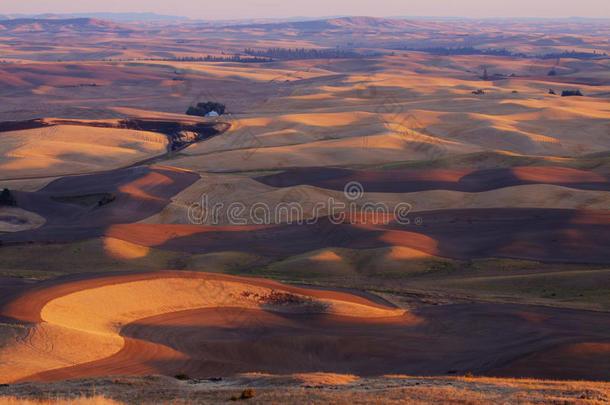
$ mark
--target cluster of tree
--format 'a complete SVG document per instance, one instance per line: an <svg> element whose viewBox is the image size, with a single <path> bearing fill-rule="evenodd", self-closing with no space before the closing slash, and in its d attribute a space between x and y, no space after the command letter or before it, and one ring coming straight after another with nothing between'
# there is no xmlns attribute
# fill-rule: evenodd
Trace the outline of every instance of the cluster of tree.
<svg viewBox="0 0 610 405"><path fill-rule="evenodd" d="M273 59L286 60L309 59L317 59L330 58L334 59L345 58L360 58L362 55L353 51L336 48L314 49L297 48L293 49L289 48L277 48L259 49L245 48L244 53L251 56L272 58Z"/></svg>
<svg viewBox="0 0 610 405"><path fill-rule="evenodd" d="M221 56L213 56L209 55L202 57L187 57L165 58L134 58L122 59L124 58L116 59L104 59L102 60L108 62L141 61L163 61L186 62L227 62L250 63L257 63L272 62L272 58L252 57L243 57L238 54L236 55L223 57Z"/></svg>
<svg viewBox="0 0 610 405"><path fill-rule="evenodd" d="M609 56L605 53L587 52L566 51L561 53L552 53L536 55L530 55L519 52L513 52L504 48L498 49L493 48L481 49L470 47L457 47L453 48L449 47L441 47L413 48L405 47L400 50L425 52L427 53L445 56L458 55L479 55L502 56L525 58L554 59L561 58L588 59Z"/></svg>
<svg viewBox="0 0 610 405"><path fill-rule="evenodd" d="M228 62L251 63L257 63L272 62L273 59L266 57L243 57L238 54L237 55L222 57L224 56L214 56L208 55L204 57L187 57L167 58L161 59L164 61L193 62Z"/></svg>
<svg viewBox="0 0 610 405"><path fill-rule="evenodd" d="M410 49L406 48L403 50L409 50L423 52L445 56L456 55L483 55L504 56L523 57L527 57L527 55L520 53L513 53L505 48L499 49L480 49L469 47L459 47L455 48L439 47L433 47L429 48Z"/></svg>
<svg viewBox="0 0 610 405"><path fill-rule="evenodd" d="M561 95L562 97L573 96L583 96L583 95L580 90L564 90Z"/></svg>
<svg viewBox="0 0 610 405"><path fill-rule="evenodd" d="M538 58L545 59L567 58L580 59L589 59L601 57L608 57L607 53L588 52L565 51L561 53L552 53L535 56Z"/></svg>
<svg viewBox="0 0 610 405"><path fill-rule="evenodd" d="M220 115L224 114L226 107L225 105L220 103L208 101L204 103L202 101L195 106L191 106L187 109L186 113L187 115L204 116L210 112L214 111Z"/></svg>
<svg viewBox="0 0 610 405"><path fill-rule="evenodd" d="M0 206L17 206L17 204L16 200L12 194L9 190L5 188L0 194Z"/></svg>
<svg viewBox="0 0 610 405"><path fill-rule="evenodd" d="M89 87L95 87L99 86L95 83L81 83L79 84L70 85L60 86L63 88L72 88Z"/></svg>

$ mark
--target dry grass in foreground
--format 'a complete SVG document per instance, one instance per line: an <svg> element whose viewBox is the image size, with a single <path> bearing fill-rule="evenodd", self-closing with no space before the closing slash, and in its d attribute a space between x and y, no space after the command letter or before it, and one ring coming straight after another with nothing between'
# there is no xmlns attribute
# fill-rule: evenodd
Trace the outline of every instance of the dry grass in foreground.
<svg viewBox="0 0 610 405"><path fill-rule="evenodd" d="M84 379L55 383L25 383L8 385L0 388L0 400L0 404L80 404L161 403L206 404L231 403L231 397L239 397L233 401L255 404L309 404L316 403L339 404L488 404L607 404L610 399L610 383L579 381L549 381L525 379L503 379L480 377L424 377L388 376L377 378L337 379L337 385L320 384L311 386L312 380L303 374L288 376L276 376L261 374L250 374L232 378L204 380L180 380L161 376ZM244 399L238 395L253 386L254 397Z"/></svg>
<svg viewBox="0 0 610 405"><path fill-rule="evenodd" d="M102 396L97 396L93 397L80 397L72 399L49 399L43 400L27 399L16 397L0 397L0 404L5 405L57 405L61 404L74 405L120 405L120 403Z"/></svg>

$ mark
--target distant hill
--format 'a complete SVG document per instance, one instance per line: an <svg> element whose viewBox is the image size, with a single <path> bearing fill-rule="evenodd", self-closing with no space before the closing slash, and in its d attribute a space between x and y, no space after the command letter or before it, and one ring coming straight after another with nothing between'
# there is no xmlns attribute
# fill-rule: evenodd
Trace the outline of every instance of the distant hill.
<svg viewBox="0 0 610 405"><path fill-rule="evenodd" d="M316 32L321 32L326 30L341 31L360 31L375 30L381 32L408 32L423 29L437 29L445 24L434 21L416 20L394 19L370 17L340 17L336 18L301 21L269 22L251 23L249 24L237 23L226 26L239 29L248 28L258 28L270 31L290 29L307 33Z"/></svg>
<svg viewBox="0 0 610 405"><path fill-rule="evenodd" d="M105 20L90 18L49 19L40 18L18 18L10 19L0 20L0 32L15 34L22 34L43 32L48 34L67 33L75 33L82 34L108 32L123 34L127 33L134 32L135 28Z"/></svg>
<svg viewBox="0 0 610 405"><path fill-rule="evenodd" d="M195 30L212 28L216 29L233 28L239 30L255 28L263 29L266 33L272 35L283 34L287 31L295 31L305 36L324 37L328 35L354 35L376 33L385 33L398 34L416 32L423 30L436 30L446 28L442 23L427 21L419 21L365 17L346 17L301 21L234 21L221 24L205 21L190 20L183 17L164 16L152 13L89 13L69 16L54 14L45 14L27 17L14 18L15 15L9 15L7 19L0 19L0 32L8 33L17 35L22 34L43 32L48 34L61 33L75 33L79 34L98 33L108 33L123 34L150 29L155 30L155 25L162 24L166 26L170 33L172 29L182 30L184 22L188 21L189 29Z"/></svg>
<svg viewBox="0 0 610 405"><path fill-rule="evenodd" d="M112 21L129 23L133 23L141 21L144 22L162 22L183 21L190 20L188 17L164 15L153 13L136 12L132 13L93 13L71 14L74 17L97 18Z"/></svg>
<svg viewBox="0 0 610 405"><path fill-rule="evenodd" d="M0 15L0 20L5 19L57 19L61 20L77 18L87 18L102 19L110 21L127 23L144 22L163 22L182 21L189 20L189 17L164 15L153 13L142 12L122 13L110 13L99 12L95 13L79 13L57 14L53 13L37 14L18 14Z"/></svg>

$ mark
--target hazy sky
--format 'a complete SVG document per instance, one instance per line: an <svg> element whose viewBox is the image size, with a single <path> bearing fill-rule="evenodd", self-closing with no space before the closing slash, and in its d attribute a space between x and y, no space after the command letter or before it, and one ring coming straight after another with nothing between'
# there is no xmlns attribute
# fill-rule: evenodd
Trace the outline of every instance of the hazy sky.
<svg viewBox="0 0 610 405"><path fill-rule="evenodd" d="M391 16L454 16L477 17L589 17L610 18L610 0L416 0L228 0L216 1L194 0L53 0L0 0L0 14L17 13L30 13L107 12L152 12L206 19L226 19L272 17L351 15L360 15L386 17Z"/></svg>

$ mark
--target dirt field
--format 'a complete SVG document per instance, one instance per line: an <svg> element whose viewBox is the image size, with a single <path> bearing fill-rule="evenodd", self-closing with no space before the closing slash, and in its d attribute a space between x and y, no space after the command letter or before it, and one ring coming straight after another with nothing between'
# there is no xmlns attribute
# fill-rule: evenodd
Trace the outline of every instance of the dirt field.
<svg viewBox="0 0 610 405"><path fill-rule="evenodd" d="M578 189L590 189L604 191L610 191L610 178L603 175L561 167L514 167L509 169L492 169L475 171L471 170L442 170L358 171L343 169L321 168L312 168L294 169L282 173L256 178L260 182L273 187L290 187L306 184L318 187L342 190L349 181L358 181L367 192L375 192L408 193L432 190L448 190L473 193L488 191L501 188L532 184L549 184Z"/></svg>
<svg viewBox="0 0 610 405"><path fill-rule="evenodd" d="M0 138L2 145L2 161L0 161L1 180L62 175L100 171L121 167L165 153L168 143L167 139L161 134L153 132L59 125L50 127L6 132L0 132Z"/></svg>
<svg viewBox="0 0 610 405"><path fill-rule="evenodd" d="M2 317L23 322L24 331L4 327L5 347L0 355L8 368L3 371L7 379L51 381L83 377L129 374L143 375L156 374L174 375L182 371L196 378L226 377L251 372L285 375L320 371L369 377L398 373L432 375L476 373L480 375L527 376L566 379L606 379L608 360L606 315L599 313L516 305L478 304L419 305L405 310L395 308L385 300L383 304L340 292L301 289L263 280L238 278L201 273L165 272L70 280L66 279L47 282L4 300ZM90 361L69 349L76 339L81 347L98 347L87 353ZM22 355L32 351L39 353L36 363ZM569 355L545 355L565 350ZM592 355L596 357L596 365L589 364ZM78 363L67 367L61 363Z"/></svg>
<svg viewBox="0 0 610 405"><path fill-rule="evenodd" d="M433 255L456 258L497 257L508 257L535 260L565 262L579 262L596 263L608 263L606 229L609 218L607 211L542 210L538 209L473 209L421 212L416 214L422 221L422 225L396 223L376 224L369 218L367 223L334 224L327 218L321 218L314 224L292 224L249 226L232 226L154 225L150 224L116 225L108 228L105 235L144 246L191 253L206 253L233 250L272 256L281 256L298 254L329 246L367 249L385 246L403 246ZM561 246L569 246L568 250L557 250Z"/></svg>

